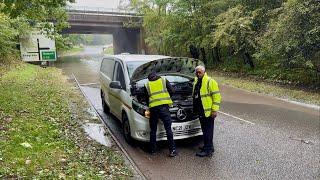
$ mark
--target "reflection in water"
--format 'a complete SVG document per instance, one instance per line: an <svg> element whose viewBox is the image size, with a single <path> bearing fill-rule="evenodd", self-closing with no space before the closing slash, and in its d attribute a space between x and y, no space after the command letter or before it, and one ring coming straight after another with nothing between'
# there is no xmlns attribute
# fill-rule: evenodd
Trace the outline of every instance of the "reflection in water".
<svg viewBox="0 0 320 180"><path fill-rule="evenodd" d="M85 131L89 136L90 137L94 140L105 146L110 147L112 146L110 139L109 140L108 136L105 136L106 132L103 124L87 123L83 125L83 127Z"/></svg>
<svg viewBox="0 0 320 180"><path fill-rule="evenodd" d="M55 67L62 69L63 73L68 76L70 77L73 73L81 84L94 83L98 83L99 75L99 70L102 58L103 57L102 52L102 47L94 46L96 47L85 47L85 48L84 52L79 53L79 55L73 56L69 56L59 57L57 61L56 63L55 61Z"/></svg>

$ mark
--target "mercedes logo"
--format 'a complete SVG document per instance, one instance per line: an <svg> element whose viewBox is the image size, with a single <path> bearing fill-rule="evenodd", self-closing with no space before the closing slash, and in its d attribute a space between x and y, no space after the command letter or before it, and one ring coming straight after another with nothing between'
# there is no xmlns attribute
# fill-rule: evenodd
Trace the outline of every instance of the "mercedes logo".
<svg viewBox="0 0 320 180"><path fill-rule="evenodd" d="M187 117L187 112L186 114L185 110L181 109L178 109L177 114L176 114L178 119L182 121L186 119Z"/></svg>

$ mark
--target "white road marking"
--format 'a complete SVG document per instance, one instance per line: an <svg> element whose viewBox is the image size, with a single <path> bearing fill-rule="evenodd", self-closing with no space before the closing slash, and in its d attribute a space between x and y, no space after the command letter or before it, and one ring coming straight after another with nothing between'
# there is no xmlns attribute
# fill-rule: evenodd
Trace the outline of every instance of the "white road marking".
<svg viewBox="0 0 320 180"><path fill-rule="evenodd" d="M219 111L218 112L227 116L229 116L236 119L250 124L254 125L255 123L248 121L238 117L234 116L230 114Z"/></svg>
<svg viewBox="0 0 320 180"><path fill-rule="evenodd" d="M315 109L319 111L320 110L320 106L317 105L304 103L300 102L287 99L277 98L278 99L282 100L283 101L298 105L310 108Z"/></svg>

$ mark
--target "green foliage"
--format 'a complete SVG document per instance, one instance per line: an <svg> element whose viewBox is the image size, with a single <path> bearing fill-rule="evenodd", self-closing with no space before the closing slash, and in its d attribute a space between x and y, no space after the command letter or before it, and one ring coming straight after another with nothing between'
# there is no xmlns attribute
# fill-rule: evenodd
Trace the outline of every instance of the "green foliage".
<svg viewBox="0 0 320 180"><path fill-rule="evenodd" d="M146 41L150 48L155 52L174 56L189 56L202 59L208 66L221 67L226 71L253 74L260 77L283 82L292 82L296 84L312 86L318 88L320 87L320 20L320 2L312 0L290 0L284 1L272 0L268 1L224 0L134 0L132 4L133 8L138 10L143 16L143 26L146 33Z"/></svg>
<svg viewBox="0 0 320 180"><path fill-rule="evenodd" d="M67 19L67 15L65 11L65 7L67 0L50 0L46 1L40 0L4 0L0 2L0 57L0 61L8 60L8 56L17 55L18 53L18 48L19 40L18 36L27 35L31 29L36 27L47 34L51 38L56 39L58 47L65 47L65 41L59 33L62 29L67 27L68 25L66 21ZM54 25L50 24L54 21Z"/></svg>
<svg viewBox="0 0 320 180"><path fill-rule="evenodd" d="M266 61L278 58L283 68L289 68L311 70L320 72L319 56L318 56L320 48L320 3L310 0L306 1L294 0L290 0L284 4L283 8L277 17L271 21L265 34L259 39L260 51L255 54L257 58L262 61Z"/></svg>
<svg viewBox="0 0 320 180"><path fill-rule="evenodd" d="M36 25L37 23L41 24L41 27L45 29L48 26L48 22L55 21L55 30L58 31L62 28L66 27L66 21L67 16L64 8L66 5L67 0L49 0L45 1L41 0L4 0L3 2L4 6L3 7L2 12L8 15L11 19L15 19L19 17L25 17L31 25Z"/></svg>
<svg viewBox="0 0 320 180"><path fill-rule="evenodd" d="M2 13L0 13L0 61L4 61L4 60L9 54L14 53L16 44L15 43L15 38L18 34L18 31L11 26L11 20L9 17Z"/></svg>
<svg viewBox="0 0 320 180"><path fill-rule="evenodd" d="M104 54L113 55L114 54L114 50L113 47L109 47L103 50L105 51L103 52Z"/></svg>
<svg viewBox="0 0 320 180"><path fill-rule="evenodd" d="M239 5L226 11L226 12L219 15L215 18L215 23L217 27L213 33L213 46L220 44L226 47L231 46L235 52L235 54L241 53L247 51L251 52L251 53L255 50L256 46L254 35L255 32L252 30L253 20L253 16L249 13L246 10L243 6Z"/></svg>
<svg viewBox="0 0 320 180"><path fill-rule="evenodd" d="M289 86L281 86L275 85L271 83L265 83L265 81L261 82L262 81L258 79L248 78L243 78L239 79L239 74L237 73L228 73L222 72L224 73L209 70L207 73L222 84L224 84L235 87L247 90L252 92L256 92L270 95L292 100L318 105L320 104L320 94L315 91L316 92L310 92L299 89L292 89L292 84L288 83ZM259 72L256 73L259 74Z"/></svg>

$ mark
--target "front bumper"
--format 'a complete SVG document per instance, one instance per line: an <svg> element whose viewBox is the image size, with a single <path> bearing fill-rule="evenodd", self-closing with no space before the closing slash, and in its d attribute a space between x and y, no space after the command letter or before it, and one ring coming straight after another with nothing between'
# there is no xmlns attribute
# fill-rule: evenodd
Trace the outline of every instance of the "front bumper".
<svg viewBox="0 0 320 180"><path fill-rule="evenodd" d="M131 110L129 120L131 130L131 134L132 138L133 138L140 141L145 141L145 142L149 141L150 136L149 135L150 131L149 124L149 119L146 118L137 113L133 110ZM183 139L197 136L202 135L202 132L200 123L199 119L195 119L195 120L183 122L173 122L172 125L172 130L174 137L175 140L179 139ZM166 140L167 140L166 134L162 121L160 120L158 124L157 133L157 141Z"/></svg>

